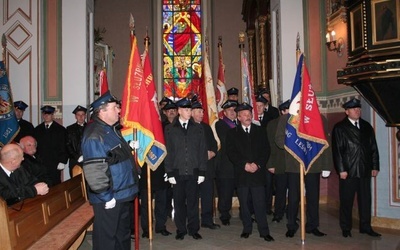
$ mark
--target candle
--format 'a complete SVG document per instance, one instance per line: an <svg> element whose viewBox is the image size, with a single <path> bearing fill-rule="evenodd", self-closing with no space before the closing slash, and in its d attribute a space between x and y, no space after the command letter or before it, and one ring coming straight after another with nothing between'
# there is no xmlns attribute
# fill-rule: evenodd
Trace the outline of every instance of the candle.
<svg viewBox="0 0 400 250"><path fill-rule="evenodd" d="M331 33L332 39L332 41L335 41L336 39L336 34L334 30L333 29Z"/></svg>
<svg viewBox="0 0 400 250"><path fill-rule="evenodd" d="M326 42L330 42L330 36L329 31L326 35Z"/></svg>

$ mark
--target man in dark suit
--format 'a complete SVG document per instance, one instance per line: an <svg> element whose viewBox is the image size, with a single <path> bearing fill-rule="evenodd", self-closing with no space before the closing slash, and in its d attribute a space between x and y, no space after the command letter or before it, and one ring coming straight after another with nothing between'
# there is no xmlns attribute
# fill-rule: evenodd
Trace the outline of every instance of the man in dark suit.
<svg viewBox="0 0 400 250"><path fill-rule="evenodd" d="M237 112L240 123L236 128L229 130L226 139L228 156L234 165L235 175L237 190L240 206L240 213L243 225L242 238L248 238L252 231L252 223L251 212L249 206L249 198L251 197L252 204L254 211L260 237L267 241L275 241L270 234L266 214L265 186L266 176L266 165L270 152L270 148L267 135L266 130L252 123L252 107L246 103L237 106L235 110Z"/></svg>
<svg viewBox="0 0 400 250"><path fill-rule="evenodd" d="M42 161L36 154L37 148L37 143L35 139L31 136L26 136L22 138L21 137L20 143L19 143L24 152L24 159L20 165L24 168L31 174L37 178L39 182L44 182L50 187L52 186L52 182Z"/></svg>
<svg viewBox="0 0 400 250"><path fill-rule="evenodd" d="M232 162L228 158L227 152L226 135L230 129L236 127L237 121L236 122L237 115L235 109L239 103L236 101L228 100L222 105L224 117L216 122L216 129L218 137L221 143L221 147L217 154L216 177L216 183L218 195L218 210L220 214L220 219L223 225L230 225L231 216L230 212L232 208L232 200L234 193L235 187L234 170Z"/></svg>
<svg viewBox="0 0 400 250"><path fill-rule="evenodd" d="M72 170L75 165L80 165L82 168L82 162L83 160L81 148L81 143L84 129L86 125L86 117L87 109L79 105L72 112L75 116L76 121L74 124L70 125L66 128L67 134L67 142L66 146L69 159L69 169L70 175L72 178Z"/></svg>
<svg viewBox="0 0 400 250"><path fill-rule="evenodd" d="M267 100L267 103L265 103L265 109L264 107L265 113L264 112L265 118L262 119L267 121L265 122L268 123L268 121L272 120L278 117L279 117L279 111L276 107L272 106L270 95L270 92L266 89L261 89L258 95L260 95L263 97Z"/></svg>
<svg viewBox="0 0 400 250"><path fill-rule="evenodd" d="M23 152L21 148L16 144L7 144L1 149L0 154L0 196L6 201L8 205L11 205L27 198L31 198L37 195L44 195L48 193L49 189L46 183L40 182L33 176L27 171L23 168L19 168L23 159Z"/></svg>
<svg viewBox="0 0 400 250"><path fill-rule="evenodd" d="M15 114L19 124L20 129L17 135L14 139L15 142L19 142L21 138L28 135L33 136L34 132L34 126L29 122L23 119L23 116L24 112L28 106L26 103L20 100L15 102L14 103Z"/></svg>
<svg viewBox="0 0 400 250"><path fill-rule="evenodd" d="M334 163L336 170L339 175L340 221L340 225L343 237L352 237L351 231L352 227L352 213L354 198L357 192L357 196L359 217L359 227L360 233L376 237L382 236L371 228L371 178L377 176L380 168L379 163L379 155L373 127L366 121L361 118L361 102L354 98L344 104L343 107L345 109L346 117L335 125L332 134L332 147Z"/></svg>
<svg viewBox="0 0 400 250"><path fill-rule="evenodd" d="M168 180L173 186L173 192L175 212L175 222L177 229L177 234L175 238L182 241L187 233L197 240L202 239L202 237L198 232L200 228L199 215L199 201L198 197L199 191L199 186L205 179L205 173L207 166L207 149L205 136L203 128L191 119L191 101L187 98L183 98L177 102L179 116L170 124L165 129L165 140L168 153L165 160L165 169L168 176Z"/></svg>
<svg viewBox="0 0 400 250"><path fill-rule="evenodd" d="M194 121L202 126L205 133L206 139L207 149L208 155L207 168L205 176L205 181L199 185L200 196L201 202L201 227L205 228L214 229L220 228L220 225L214 223L213 220L214 189L215 171L215 157L218 149L217 142L214 137L211 127L207 124L203 122L204 112L202 104L196 101L192 103L192 117Z"/></svg>
<svg viewBox="0 0 400 250"><path fill-rule="evenodd" d="M41 157L54 186L55 185L61 183L61 174L68 160L68 157L66 149L66 129L61 125L53 120L54 116L55 108L51 106L46 105L41 108L42 114L43 122L36 127L34 132L34 136L37 141L37 154Z"/></svg>

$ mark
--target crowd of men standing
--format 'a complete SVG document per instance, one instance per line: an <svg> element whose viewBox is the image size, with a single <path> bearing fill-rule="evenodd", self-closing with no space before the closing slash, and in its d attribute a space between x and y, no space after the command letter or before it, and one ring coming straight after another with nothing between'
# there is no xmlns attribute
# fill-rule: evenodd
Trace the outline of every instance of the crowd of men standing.
<svg viewBox="0 0 400 250"><path fill-rule="evenodd" d="M298 213L300 194L299 164L284 148L285 129L289 114L290 99L281 103L278 108L272 107L268 90L260 90L256 99L258 126L253 121L253 107L246 103L238 103L238 89L232 87L228 92L228 100L222 105L223 115L216 124L216 132L220 141L219 150L210 125L203 122L204 106L196 99L184 98L176 102L164 97L159 104L168 155L162 164L151 174L152 190L151 194L155 201L155 232L167 237L170 233L166 227L167 218L174 216L177 240L183 240L187 234L196 240L203 239L199 232L201 227L213 230L222 227L213 220L214 196L218 196L219 219L223 226L230 226L232 199L236 193L240 206L240 217L243 227L240 238L247 238L252 234L253 222L257 223L258 235L266 241L275 241L268 228L267 215L273 215L272 222L280 223L286 215L287 227L286 237L292 238L298 230ZM92 117L89 127L86 121L87 109L78 105L73 112L77 122L65 128L54 120L55 107L45 105L41 108L43 122L36 127L23 119L23 114L28 105L21 101L14 102L16 116L20 125L20 131L15 140L16 144L3 146L0 156L0 194L10 204L37 195L45 195L51 187L61 182L61 173L68 161L70 170L76 165L82 165L89 188L89 197L95 212L93 243L96 249L130 248L132 201L136 195L140 195L142 237L149 238L147 206L147 166L143 165L142 175L139 181L140 172L130 152L138 147L138 142L128 143L122 139L119 120L120 102L108 92L91 104ZM311 172L305 176L306 197L307 201L306 232L321 237L327 235L319 230L319 194L320 176L327 178L334 165L340 177L340 226L344 237L351 237L353 200L356 192L358 197L360 218L360 232L376 237L381 235L371 229L371 177L377 176L379 169L379 156L372 127L366 121L361 119L360 100L353 99L343 105L346 117L334 127L332 140L333 150L326 150L314 165ZM217 191L214 195L214 184Z"/></svg>

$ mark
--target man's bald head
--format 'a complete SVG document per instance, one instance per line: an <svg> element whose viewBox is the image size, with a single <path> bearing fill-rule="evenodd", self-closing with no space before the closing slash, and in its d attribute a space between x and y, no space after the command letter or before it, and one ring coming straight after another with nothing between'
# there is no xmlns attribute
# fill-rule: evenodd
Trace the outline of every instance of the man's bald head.
<svg viewBox="0 0 400 250"><path fill-rule="evenodd" d="M35 138L31 136L26 136L22 138L21 138L19 143L21 147L23 150L23 152L29 155L33 156L36 152L37 142Z"/></svg>
<svg viewBox="0 0 400 250"><path fill-rule="evenodd" d="M0 154L0 162L4 167L10 171L13 171L20 167L20 165L23 159L23 151L19 145L15 144L7 144L1 149Z"/></svg>

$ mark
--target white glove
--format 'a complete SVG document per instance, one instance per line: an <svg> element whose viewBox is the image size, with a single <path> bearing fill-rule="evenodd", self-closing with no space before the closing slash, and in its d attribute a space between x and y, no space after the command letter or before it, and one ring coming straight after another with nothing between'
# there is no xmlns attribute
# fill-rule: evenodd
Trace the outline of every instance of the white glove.
<svg viewBox="0 0 400 250"><path fill-rule="evenodd" d="M163 177L164 177L164 182L168 182L168 177L166 173L165 173Z"/></svg>
<svg viewBox="0 0 400 250"><path fill-rule="evenodd" d="M114 197L113 199L105 203L105 209L111 209L115 207L116 203L116 201Z"/></svg>
<svg viewBox="0 0 400 250"><path fill-rule="evenodd" d="M322 177L325 178L329 177L330 173L330 171L323 170L322 173Z"/></svg>
<svg viewBox="0 0 400 250"><path fill-rule="evenodd" d="M176 184L176 179L173 177L169 177L168 180L170 184Z"/></svg>
<svg viewBox="0 0 400 250"><path fill-rule="evenodd" d="M80 162L84 161L83 160L83 155L81 155L78 159L77 161Z"/></svg>
<svg viewBox="0 0 400 250"><path fill-rule="evenodd" d="M57 167L57 170L63 170L65 168L65 164L64 164L60 162Z"/></svg>
<svg viewBox="0 0 400 250"><path fill-rule="evenodd" d="M203 182L204 182L205 178L204 176L199 176L198 179L197 183L200 184Z"/></svg>
<svg viewBox="0 0 400 250"><path fill-rule="evenodd" d="M140 141L136 140L137 141L133 140L129 142L129 146L133 149L137 149L135 150L139 149L139 142Z"/></svg>

